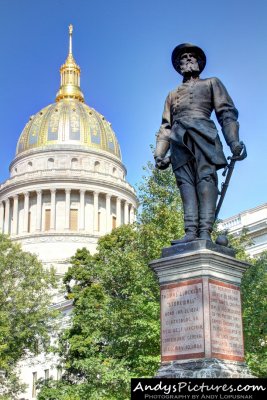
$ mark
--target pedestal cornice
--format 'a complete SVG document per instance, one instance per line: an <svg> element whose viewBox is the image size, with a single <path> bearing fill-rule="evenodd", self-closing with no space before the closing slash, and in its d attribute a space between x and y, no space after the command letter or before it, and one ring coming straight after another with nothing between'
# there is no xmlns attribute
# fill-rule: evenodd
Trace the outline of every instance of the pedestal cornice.
<svg viewBox="0 0 267 400"><path fill-rule="evenodd" d="M160 284L167 283L177 280L177 278L181 279L196 278L204 276L211 276L219 278L226 282L234 282L239 285L242 275L250 266L247 262L241 261L229 256L206 249L203 249L198 251L194 251L162 258L151 262L150 267L154 270L158 277Z"/></svg>

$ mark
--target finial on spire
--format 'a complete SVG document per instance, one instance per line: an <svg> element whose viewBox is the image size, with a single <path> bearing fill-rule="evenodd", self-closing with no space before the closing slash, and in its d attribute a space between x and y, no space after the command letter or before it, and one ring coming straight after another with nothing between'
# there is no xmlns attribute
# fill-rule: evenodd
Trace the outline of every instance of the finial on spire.
<svg viewBox="0 0 267 400"><path fill-rule="evenodd" d="M72 54L72 40L73 26L71 23L69 26L69 54Z"/></svg>
<svg viewBox="0 0 267 400"><path fill-rule="evenodd" d="M72 53L72 40L73 26L71 23L69 26L69 53L65 62L60 69L61 81L61 85L56 97L56 101L60 101L62 99L68 99L66 98L76 99L84 103L84 97L82 92L80 88L80 67L76 63Z"/></svg>

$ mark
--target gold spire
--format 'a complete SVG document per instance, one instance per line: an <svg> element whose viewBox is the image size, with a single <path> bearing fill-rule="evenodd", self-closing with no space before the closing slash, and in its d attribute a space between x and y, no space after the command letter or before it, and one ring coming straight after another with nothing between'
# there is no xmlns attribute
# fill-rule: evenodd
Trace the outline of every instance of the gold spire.
<svg viewBox="0 0 267 400"><path fill-rule="evenodd" d="M72 53L72 40L73 26L69 24L69 53L67 58L65 62L60 69L61 81L61 85L56 97L56 101L60 101L62 99L67 98L76 99L84 103L84 97L82 92L80 88L80 67L76 63Z"/></svg>
<svg viewBox="0 0 267 400"><path fill-rule="evenodd" d="M72 54L72 37L73 27L70 23L69 28L69 54Z"/></svg>

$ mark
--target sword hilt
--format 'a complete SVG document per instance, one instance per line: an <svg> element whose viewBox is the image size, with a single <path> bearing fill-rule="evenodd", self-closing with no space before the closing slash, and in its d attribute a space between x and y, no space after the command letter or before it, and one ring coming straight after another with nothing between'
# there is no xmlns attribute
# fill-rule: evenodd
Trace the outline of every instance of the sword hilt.
<svg viewBox="0 0 267 400"><path fill-rule="evenodd" d="M221 188L219 201L216 208L215 213L215 220L217 219L224 199L227 190L229 185L230 180L235 164L236 161L240 161L246 158L247 157L247 153L246 148L243 142L239 142L242 146L242 148L241 153L237 156L230 156L226 159L230 160L230 161L226 166L222 174L224 176L226 175L225 181L222 183Z"/></svg>
<svg viewBox="0 0 267 400"><path fill-rule="evenodd" d="M240 154L236 156L231 156L227 157L227 160L230 160L230 163L228 163L224 170L222 174L222 176L225 176L228 170L228 169L233 168L236 161L240 161L244 160L247 156L247 153L245 144L242 142L239 143L242 145L242 149Z"/></svg>
<svg viewBox="0 0 267 400"><path fill-rule="evenodd" d="M227 159L235 161L241 161L247 157L247 153L245 144L241 141L240 144L242 145L242 149L239 155L236 156L232 155L234 156L229 156Z"/></svg>

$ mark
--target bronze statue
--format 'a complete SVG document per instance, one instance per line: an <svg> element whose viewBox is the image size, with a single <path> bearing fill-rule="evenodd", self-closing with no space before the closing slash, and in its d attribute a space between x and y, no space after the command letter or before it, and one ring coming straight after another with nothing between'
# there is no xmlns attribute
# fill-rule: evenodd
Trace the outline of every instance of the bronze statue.
<svg viewBox="0 0 267 400"><path fill-rule="evenodd" d="M238 112L225 87L218 78L199 79L199 76L206 64L206 56L202 49L190 43L177 45L172 54L172 63L176 71L183 76L183 84L169 93L165 102L161 126L157 135L157 141L154 155L157 169L165 169L171 163L181 195L184 211L184 223L185 235L183 239L173 241L173 243L187 243L197 239L210 240L215 217L216 204L218 196L218 185L217 170L227 166L227 161L224 155L221 142L215 124L210 118L212 111L215 111L217 119L222 128L223 135L232 152L233 156L239 156L243 148L243 143L239 141L239 135Z"/></svg>

